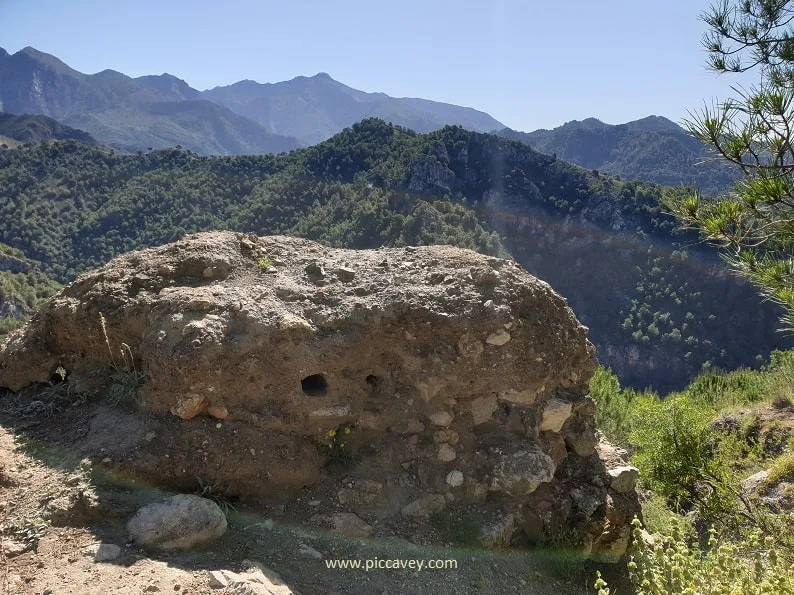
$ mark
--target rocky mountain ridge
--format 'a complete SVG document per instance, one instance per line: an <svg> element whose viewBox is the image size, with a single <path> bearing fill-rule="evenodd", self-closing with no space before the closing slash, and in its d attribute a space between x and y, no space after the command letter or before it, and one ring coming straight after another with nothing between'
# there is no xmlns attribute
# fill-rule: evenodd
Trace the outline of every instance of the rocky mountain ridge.
<svg viewBox="0 0 794 595"><path fill-rule="evenodd" d="M179 146L201 153L229 154L279 152L297 148L297 140L269 133L254 122L219 105L196 98L188 100L181 93L163 85L157 85L146 79L139 81L112 70L86 75L73 69L55 57L29 47L10 55L5 51L0 59L0 111L16 114L33 114L44 115L87 132L105 144L124 150L134 151Z"/></svg>
<svg viewBox="0 0 794 595"><path fill-rule="evenodd" d="M391 97L382 93L365 93L339 83L325 73L272 84L260 84L249 80L201 92L192 88L184 81L168 73L132 78L110 69L91 75L80 73L52 55L27 47L13 54L0 53L0 110L14 114L41 114L82 129L108 145L130 151L164 148L179 145L200 154L250 154L277 153L320 142L364 118L378 117L425 132L455 123L481 132L503 126L485 113L473 109L421 99Z"/></svg>

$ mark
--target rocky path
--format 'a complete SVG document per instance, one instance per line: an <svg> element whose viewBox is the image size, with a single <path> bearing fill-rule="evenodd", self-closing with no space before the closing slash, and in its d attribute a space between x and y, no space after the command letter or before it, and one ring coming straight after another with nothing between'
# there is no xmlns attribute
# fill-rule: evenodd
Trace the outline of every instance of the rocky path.
<svg viewBox="0 0 794 595"><path fill-rule="evenodd" d="M582 571L582 563L561 554L530 555L525 552L502 552L450 547L427 547L396 539L358 540L293 524L286 515L274 522L266 510L242 509L229 515L229 531L213 545L197 551L167 553L144 550L130 542L125 526L132 509L163 496L149 487L128 485L120 478L106 478L98 485L83 482L92 472L76 463L68 454L18 440L6 427L0 427L0 526L2 549L0 553L0 593L27 595L84 595L164 593L202 594L261 593L310 595L446 593L457 594L523 593L541 595L586 593L591 573ZM359 560L380 565L447 560L456 562L457 568L437 569L328 569L335 560ZM82 489L86 491L84 505L76 498ZM267 591L262 577L271 577Z"/></svg>

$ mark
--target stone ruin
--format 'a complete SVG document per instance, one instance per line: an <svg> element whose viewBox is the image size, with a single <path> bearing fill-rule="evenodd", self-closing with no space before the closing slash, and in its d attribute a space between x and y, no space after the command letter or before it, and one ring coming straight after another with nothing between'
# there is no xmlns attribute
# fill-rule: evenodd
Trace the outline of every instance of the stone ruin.
<svg viewBox="0 0 794 595"><path fill-rule="evenodd" d="M92 418L88 435L76 448L89 456L107 455L125 472L174 489L191 489L196 477L254 502L311 501L315 507L305 520L355 535L401 535L410 537L439 514L456 512L478 521L480 542L487 547L528 546L563 537L592 557L614 561L626 551L631 518L640 511L635 491L636 471L596 436L595 404L587 394L588 382L597 365L592 344L564 298L513 262L447 246L368 250L331 249L310 241L288 237L258 237L229 232L192 234L175 243L122 255L101 268L78 277L0 347L0 386L15 391L50 380L61 367L75 393L109 391L107 370L138 371L146 375L131 412L113 414L104 406Z"/></svg>

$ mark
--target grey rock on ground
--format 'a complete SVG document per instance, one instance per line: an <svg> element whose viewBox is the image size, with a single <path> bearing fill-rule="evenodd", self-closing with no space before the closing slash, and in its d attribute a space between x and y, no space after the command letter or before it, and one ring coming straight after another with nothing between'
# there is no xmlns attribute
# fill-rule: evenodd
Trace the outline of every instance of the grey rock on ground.
<svg viewBox="0 0 794 595"><path fill-rule="evenodd" d="M160 502L156 502L143 507L129 520L127 527L131 539L141 546L163 549L189 549L208 544L218 539L225 533L227 526L226 518L222 510L212 501L195 495L179 494Z"/></svg>
<svg viewBox="0 0 794 595"><path fill-rule="evenodd" d="M244 571L239 573L228 570L217 570L208 572L208 585L214 589L225 589L227 593L232 593L236 595L293 595L293 591L283 582L279 575L257 563L246 560L243 565L249 567Z"/></svg>

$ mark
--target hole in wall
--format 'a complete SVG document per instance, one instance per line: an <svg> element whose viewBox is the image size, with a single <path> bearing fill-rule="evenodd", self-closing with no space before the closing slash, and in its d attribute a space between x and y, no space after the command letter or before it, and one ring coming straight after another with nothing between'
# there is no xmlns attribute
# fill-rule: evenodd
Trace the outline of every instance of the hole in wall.
<svg viewBox="0 0 794 595"><path fill-rule="evenodd" d="M372 375L368 375L365 380L367 384L374 388L375 387L376 387L380 384L381 380L378 376Z"/></svg>
<svg viewBox="0 0 794 595"><path fill-rule="evenodd" d="M320 396L326 396L328 385L326 378L321 374L313 374L302 379L301 383L303 392L307 395L315 397Z"/></svg>

